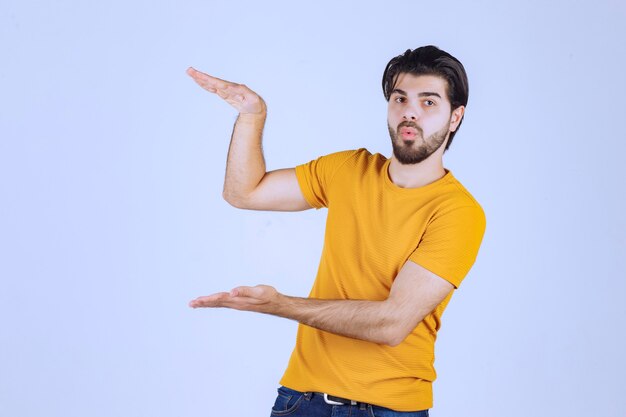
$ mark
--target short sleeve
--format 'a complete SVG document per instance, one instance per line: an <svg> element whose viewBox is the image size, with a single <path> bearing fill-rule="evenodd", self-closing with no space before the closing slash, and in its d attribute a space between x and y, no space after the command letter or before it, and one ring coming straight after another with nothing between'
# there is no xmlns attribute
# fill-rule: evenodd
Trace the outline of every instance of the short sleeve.
<svg viewBox="0 0 626 417"><path fill-rule="evenodd" d="M461 282L474 264L484 234L486 223L484 212L478 204L466 207L458 208L439 215L432 219L415 251L410 255L409 259L448 281L458 288Z"/></svg>
<svg viewBox="0 0 626 417"><path fill-rule="evenodd" d="M317 209L328 206L329 195L332 187L332 180L343 164L358 153L361 150L354 150L338 152L317 158L305 164L296 166L295 170L297 179L301 190L307 202L313 207Z"/></svg>

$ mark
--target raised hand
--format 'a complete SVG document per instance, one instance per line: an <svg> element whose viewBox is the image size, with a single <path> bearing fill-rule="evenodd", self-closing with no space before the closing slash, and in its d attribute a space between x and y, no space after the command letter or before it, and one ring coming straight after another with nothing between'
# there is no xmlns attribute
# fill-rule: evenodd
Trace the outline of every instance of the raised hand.
<svg viewBox="0 0 626 417"><path fill-rule="evenodd" d="M196 83L206 90L219 96L236 109L241 114L265 114L267 109L264 101L259 95L243 84L238 84L217 78L196 70L191 67L187 69L187 74L193 78Z"/></svg>

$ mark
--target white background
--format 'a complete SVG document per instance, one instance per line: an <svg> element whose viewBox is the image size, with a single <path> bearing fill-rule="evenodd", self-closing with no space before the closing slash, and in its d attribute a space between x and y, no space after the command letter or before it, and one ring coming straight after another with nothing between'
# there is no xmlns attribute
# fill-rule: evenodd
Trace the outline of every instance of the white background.
<svg viewBox="0 0 626 417"><path fill-rule="evenodd" d="M277 2L33 1L2 0L0 23L0 416L267 416L295 340L296 323L255 313L187 308L190 299L243 284L270 283L286 294L306 296L314 279L321 250L325 210L290 213L247 212L232 208L220 198L225 161L235 110L194 84L184 71L189 66L250 86L265 98L269 108L264 148L269 169L293 166L330 152L361 147L390 156L381 76L387 61L407 49L434 43L463 61L470 79L470 97L465 120L444 162L482 204L489 222L478 260L445 312L437 348L434 416L626 416L624 391L626 226L623 103L626 96L625 5L620 1Z"/></svg>

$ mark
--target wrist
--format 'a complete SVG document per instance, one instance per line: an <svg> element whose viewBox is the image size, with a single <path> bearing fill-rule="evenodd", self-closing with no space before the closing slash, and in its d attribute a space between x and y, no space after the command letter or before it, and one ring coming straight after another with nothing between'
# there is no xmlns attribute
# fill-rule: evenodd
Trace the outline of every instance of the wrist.
<svg viewBox="0 0 626 417"><path fill-rule="evenodd" d="M293 297L288 296L281 293L277 292L275 297L272 303L273 314L277 316L290 319L294 319L291 314L293 301Z"/></svg>
<svg viewBox="0 0 626 417"><path fill-rule="evenodd" d="M258 109L247 111L241 111L239 114L240 117L251 118L265 118L267 114L267 106L263 102L259 107Z"/></svg>
<svg viewBox="0 0 626 417"><path fill-rule="evenodd" d="M260 113L241 113L238 115L237 122L238 124L243 125L259 126L264 124L266 119L266 112Z"/></svg>

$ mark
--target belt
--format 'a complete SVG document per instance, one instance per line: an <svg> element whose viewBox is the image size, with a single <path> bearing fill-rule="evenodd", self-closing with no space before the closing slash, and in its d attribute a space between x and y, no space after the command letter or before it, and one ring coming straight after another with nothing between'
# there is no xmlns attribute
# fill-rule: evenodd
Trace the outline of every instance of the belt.
<svg viewBox="0 0 626 417"><path fill-rule="evenodd" d="M327 404L334 405L347 405L358 406L363 409L370 404L367 403L359 402L352 400L340 397L330 395L326 393L318 393L323 395L324 400Z"/></svg>

